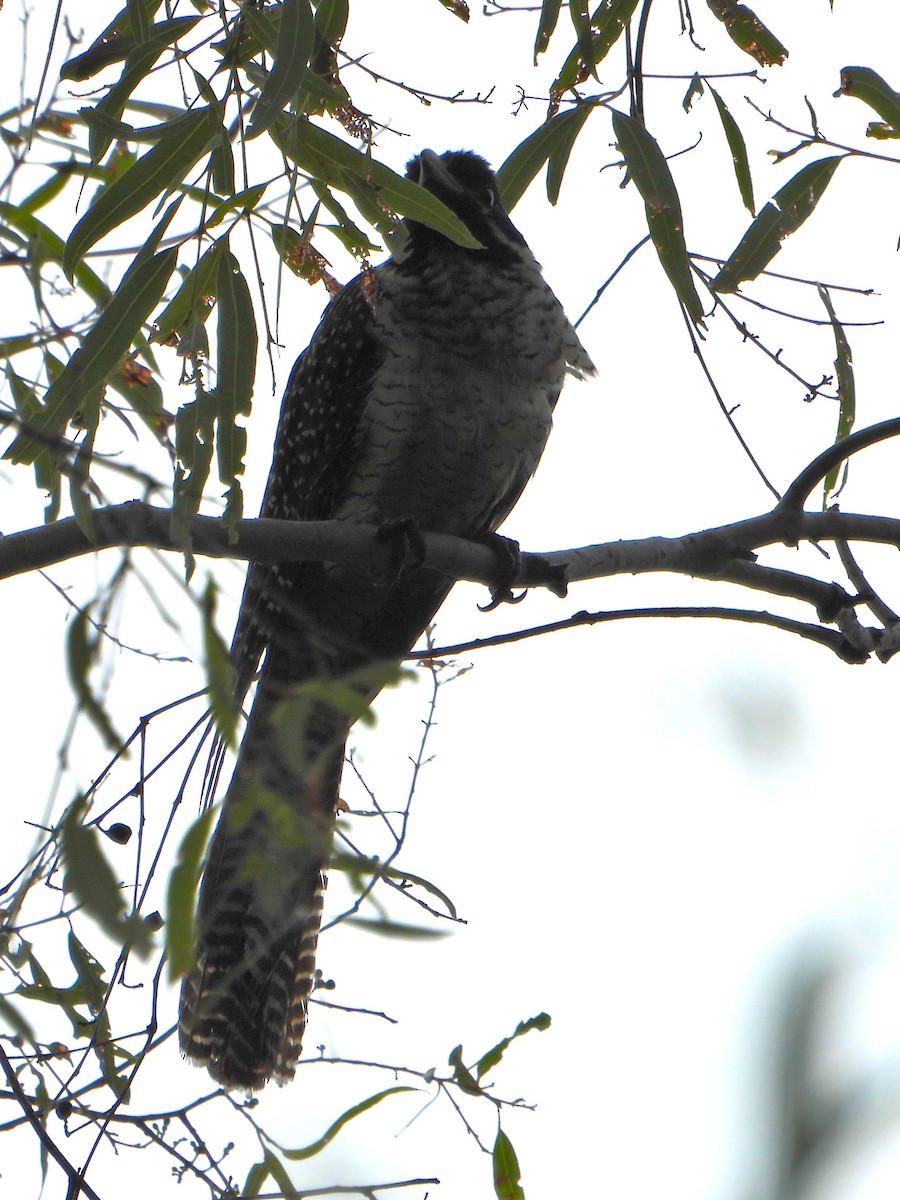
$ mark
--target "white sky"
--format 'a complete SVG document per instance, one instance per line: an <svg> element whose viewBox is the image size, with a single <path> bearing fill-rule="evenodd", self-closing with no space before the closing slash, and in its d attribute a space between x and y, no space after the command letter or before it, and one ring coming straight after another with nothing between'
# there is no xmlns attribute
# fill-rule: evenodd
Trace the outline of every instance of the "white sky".
<svg viewBox="0 0 900 1200"><path fill-rule="evenodd" d="M821 958L837 977L820 1030L821 1078L836 1091L893 1066L900 1045L898 912L900 832L896 810L896 665L852 669L775 631L702 622L622 622L463 658L477 667L445 690L402 864L444 888L469 923L437 943L385 941L343 927L323 939L319 966L339 987L325 999L387 1011L399 1024L314 1010L305 1049L440 1069L459 1041L469 1062L539 1010L553 1015L552 1030L517 1042L496 1074L497 1094L538 1104L538 1112L504 1112L529 1200L570 1196L726 1200L772 1196L766 1092L778 998L790 973ZM506 530L531 551L694 529L763 512L769 499L725 425L689 351L673 297L647 249L580 330L600 369L597 384L568 386L545 461ZM424 0L357 3L345 46L385 74L438 91L495 91L492 105L421 106L387 86L345 75L356 104L409 136L381 135L377 152L398 169L420 147L477 149L497 165L544 115L540 100L513 121L516 82L538 95L548 77L529 68L535 17L473 17L469 28ZM761 0L754 7L792 50L786 67L718 85L752 145L759 206L808 158L770 169L761 155L791 140L744 109L743 94L802 127L807 93L827 134L859 145L870 112L855 100L830 98L847 63L870 65L895 83L900 14L891 0L781 5ZM838 313L887 326L851 330L861 426L896 414L897 218L892 169L853 161L842 166L818 212L780 254L774 269L877 290L869 302L838 300ZM3 586L5 688L0 699L11 855L30 840L18 819L40 819L71 695L56 681L67 607L40 578ZM569 313L575 317L641 233L642 209L634 190L619 191L608 120L598 112L582 134L556 211L536 183L514 214ZM296 1170L297 1186L438 1175L432 1196L491 1196L490 1167L443 1101L405 1128L430 1093L392 1099L351 1126L325 1154ZM834 404L804 405L802 391L714 321L707 350L743 433L780 487L834 436ZM708 96L686 117L673 115L685 82L648 83L647 121L668 154L704 140L675 163L690 249L727 254L746 225ZM439 618L439 641L456 641L596 608L704 602L764 606L764 599L674 576L578 584L566 602L535 593L521 607L482 617L483 590L460 586ZM260 1107L286 1145L310 1142L350 1103L394 1081L323 1065L303 1069L292 1088L265 1095ZM378 728L355 739L368 781L386 807L405 789L427 699L425 684L383 697ZM883 1136L831 1161L810 1190L817 1200L877 1200L897 1192L897 1136ZM119 725L198 686L199 673L122 657ZM849 510L895 512L896 451L880 449L855 461L842 504ZM281 315L278 390L313 329L324 298L290 279ZM750 311L749 320L813 378L831 367L830 331L795 330ZM142 1156L107 1156L93 1179L101 1195L151 1193L167 1177ZM183 1101L202 1085L169 1044L134 1109ZM275 410L264 362L250 434L249 494L262 493ZM678 14L658 5L646 70L693 71L697 62L684 38L671 58ZM160 633L134 590L124 617L124 640L196 650L196 629ZM728 44L704 6L694 4L704 71L736 71L752 65ZM0 1196L37 1194L38 1164L32 1151L1 1155ZM0 528L31 522L12 494L21 472L0 468ZM861 558L896 607L896 556L871 552ZM73 772L84 783L103 763L103 750L87 734ZM784 286L771 302L820 316L814 293ZM766 560L828 575L830 567L807 549ZM50 573L85 597L97 567ZM116 5L72 6L93 33ZM571 38L564 15L549 57L555 66ZM240 571L224 564L215 573L236 600ZM488 1145L495 1134L485 1106L471 1116ZM162 783L149 798L164 816L172 798ZM18 11L8 4L0 16L12 40ZM181 402L170 357L169 406ZM175 1015L171 993L161 1025Z"/></svg>

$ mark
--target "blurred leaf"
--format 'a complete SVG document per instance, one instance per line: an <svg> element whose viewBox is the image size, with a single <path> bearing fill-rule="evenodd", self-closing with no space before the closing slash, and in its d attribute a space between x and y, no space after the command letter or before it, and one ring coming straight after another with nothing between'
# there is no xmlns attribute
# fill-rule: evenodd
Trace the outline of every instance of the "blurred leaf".
<svg viewBox="0 0 900 1200"><path fill-rule="evenodd" d="M168 881L166 904L166 953L169 982L176 982L193 967L196 961L195 942L195 921L196 895L202 871L202 863L216 810L210 807L192 823L178 847L177 858Z"/></svg>
<svg viewBox="0 0 900 1200"><path fill-rule="evenodd" d="M63 271L72 280L75 267L86 251L104 236L138 213L161 194L183 183L187 173L203 155L221 131L219 110L204 106L171 123L170 136L164 138L134 163L117 179L100 193L92 206L75 226L67 241L63 261Z"/></svg>
<svg viewBox="0 0 900 1200"><path fill-rule="evenodd" d="M629 172L644 202L649 232L663 268L686 311L694 324L702 324L703 306L695 286L685 241L680 200L665 157L654 139L639 120L613 111L613 127L618 147L622 153Z"/></svg>
<svg viewBox="0 0 900 1200"><path fill-rule="evenodd" d="M713 13L724 25L730 37L739 48L752 57L762 66L781 65L788 56L788 51L772 33L764 26L750 9L735 0L707 0L708 6Z"/></svg>
<svg viewBox="0 0 900 1200"><path fill-rule="evenodd" d="M69 956L76 971L79 982L89 1008L96 1014L104 1007L109 985L103 976L103 967L90 953L71 929L68 936Z"/></svg>
<svg viewBox="0 0 900 1200"><path fill-rule="evenodd" d="M499 1200L525 1200L525 1195L520 1183L521 1173L517 1157L511 1142L506 1134L500 1129L495 1140L492 1157L495 1193Z"/></svg>
<svg viewBox="0 0 900 1200"><path fill-rule="evenodd" d="M479 1081L502 1060L503 1055L514 1040L535 1029L542 1032L550 1027L551 1019L547 1013L541 1013L536 1016L518 1024L514 1033L497 1044L492 1049L482 1056L476 1065L476 1074Z"/></svg>
<svg viewBox="0 0 900 1200"><path fill-rule="evenodd" d="M204 664L212 721L220 738L227 746L233 746L239 713L239 706L235 699L235 689L234 672L229 651L215 624L216 592L214 581L210 578L207 583L202 601Z"/></svg>
<svg viewBox="0 0 900 1200"><path fill-rule="evenodd" d="M588 77L616 43L634 13L638 0L603 0L590 18L590 26L595 32L586 48L580 41L571 51L551 89L551 96L568 90Z"/></svg>
<svg viewBox="0 0 900 1200"><path fill-rule="evenodd" d="M59 826L60 854L64 870L64 889L113 941L134 949L144 958L152 948L150 932L139 914L127 915L123 892L102 851L96 829L83 823L88 806L83 797L69 805Z"/></svg>
<svg viewBox="0 0 900 1200"><path fill-rule="evenodd" d="M345 1111L328 1129L320 1139L306 1147L292 1150L282 1148L281 1152L288 1161L296 1162L308 1159L322 1151L336 1136L346 1124L390 1096L418 1090L407 1086L394 1086L374 1095Z"/></svg>
<svg viewBox="0 0 900 1200"><path fill-rule="evenodd" d="M755 216L755 208L749 162L745 142L739 127L718 93L710 85L709 89L717 108L732 158L736 178L742 201L751 214Z"/></svg>
<svg viewBox="0 0 900 1200"><path fill-rule="evenodd" d="M36 1036L32 1027L5 995L0 994L0 1025L3 1029L5 1038L17 1038L33 1043Z"/></svg>
<svg viewBox="0 0 900 1200"><path fill-rule="evenodd" d="M268 129L299 90L313 50L314 38L313 14L308 0L283 0L280 6L280 16L272 69L268 75L253 109L247 137L251 139Z"/></svg>
<svg viewBox="0 0 900 1200"><path fill-rule="evenodd" d="M32 420L39 430L54 434L60 434L91 390L102 385L106 378L116 370L149 315L158 303L175 267L178 250L174 247L154 255L148 262L139 256L128 270L115 294L89 331L63 371L48 389L42 409ZM39 439L23 431L5 453L14 462L33 463L44 446Z"/></svg>
<svg viewBox="0 0 900 1200"><path fill-rule="evenodd" d="M372 918L357 916L351 916L344 919L346 923L370 933L391 939L411 941L429 941L440 940L449 936L449 930L431 928L416 924L398 921L386 918Z"/></svg>
<svg viewBox="0 0 900 1200"><path fill-rule="evenodd" d="M548 169L547 192L552 204L558 199L559 185L572 145L593 108L588 105L579 105L568 111L552 117L515 148L496 173L506 209L511 212L545 163L550 159L551 165ZM551 196L551 173L554 181L555 193Z"/></svg>
<svg viewBox="0 0 900 1200"><path fill-rule="evenodd" d="M778 191L772 201L766 205L752 223L736 248L711 284L712 289L721 292L735 292L742 281L756 278L780 250L782 241L801 226L814 210L844 155L838 155L815 161L802 168L793 178Z"/></svg>
<svg viewBox="0 0 900 1200"><path fill-rule="evenodd" d="M104 707L93 691L89 678L97 653L99 634L93 630L90 618L90 604L79 609L69 623L66 638L66 655L68 675L79 705L103 738L105 744L110 751L116 751L122 743L114 728Z"/></svg>
<svg viewBox="0 0 900 1200"><path fill-rule="evenodd" d="M850 346L843 327L837 318L829 293L822 285L818 285L818 293L828 314L834 334L836 349L835 367L839 406L839 418L835 441L840 441L849 435L855 423L856 405L855 379ZM826 507L837 485L839 474L845 478L849 463L847 459L843 464L838 464L825 477L823 491L823 511Z"/></svg>
<svg viewBox="0 0 900 1200"><path fill-rule="evenodd" d="M870 125L867 131L867 136L881 138L900 136L900 95L892 89L882 77L873 70L863 67L851 66L842 69L840 77L840 87L836 95L845 95L859 99L876 111L883 120L887 128Z"/></svg>

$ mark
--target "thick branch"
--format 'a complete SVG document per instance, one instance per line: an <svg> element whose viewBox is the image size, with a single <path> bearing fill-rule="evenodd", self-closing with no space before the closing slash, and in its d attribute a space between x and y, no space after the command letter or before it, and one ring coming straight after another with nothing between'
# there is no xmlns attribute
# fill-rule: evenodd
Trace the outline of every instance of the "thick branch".
<svg viewBox="0 0 900 1200"><path fill-rule="evenodd" d="M826 614L846 599L840 588L811 578L761 566L754 561L754 550L773 544L795 545L798 541L861 541L900 546L900 519L839 512L789 512L779 506L768 514L676 538L655 537L599 544L543 554L525 554L513 587L557 586L561 569L568 583L629 573L671 572L736 583L762 591L804 599ZM337 522L293 522L264 519L239 521L232 534L219 519L196 516L185 521L194 555L264 562L325 561L387 567L391 549L375 537L375 527ZM139 501L97 510L93 515L96 538L92 542L73 518L0 537L0 580L42 568L103 548L143 546L178 552L185 548L172 529L172 512ZM426 565L452 578L491 585L497 582L497 559L491 547L442 534L425 533Z"/></svg>

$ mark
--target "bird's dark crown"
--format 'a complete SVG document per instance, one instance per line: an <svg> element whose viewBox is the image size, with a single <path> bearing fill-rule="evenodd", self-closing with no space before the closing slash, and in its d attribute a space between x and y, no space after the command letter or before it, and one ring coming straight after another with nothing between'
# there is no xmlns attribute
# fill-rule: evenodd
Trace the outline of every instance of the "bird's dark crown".
<svg viewBox="0 0 900 1200"><path fill-rule="evenodd" d="M485 249L468 253L486 253L492 258L507 259L516 255L525 244L524 239L512 223L504 207L497 178L485 159L473 152L465 150L449 151L439 155L430 150L425 150L407 163L406 176L431 192L457 215ZM445 247L451 244L442 234L413 220L406 221L411 237L413 255L441 244Z"/></svg>

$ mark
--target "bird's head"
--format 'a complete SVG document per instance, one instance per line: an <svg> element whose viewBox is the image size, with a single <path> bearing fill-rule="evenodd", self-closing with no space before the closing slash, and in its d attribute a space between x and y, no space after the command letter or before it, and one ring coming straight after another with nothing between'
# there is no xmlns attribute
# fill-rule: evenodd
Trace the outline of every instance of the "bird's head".
<svg viewBox="0 0 900 1200"><path fill-rule="evenodd" d="M471 151L448 151L440 155L427 148L407 163L406 176L432 193L459 217L485 250L470 253L486 253L491 257L503 259L519 256L526 245L525 240L510 220L502 201L497 177L483 158ZM450 245L444 235L418 222L408 219L405 223L410 235L413 253L438 245Z"/></svg>

